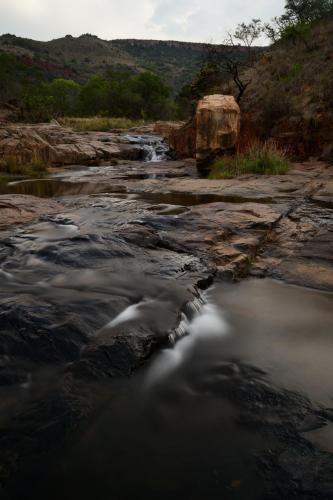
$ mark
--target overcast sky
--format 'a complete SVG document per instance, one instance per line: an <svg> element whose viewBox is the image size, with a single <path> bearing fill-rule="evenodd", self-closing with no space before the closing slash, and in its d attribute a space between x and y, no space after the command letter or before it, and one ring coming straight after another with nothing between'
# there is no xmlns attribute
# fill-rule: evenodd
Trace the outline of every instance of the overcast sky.
<svg viewBox="0 0 333 500"><path fill-rule="evenodd" d="M282 13L285 0L125 0L0 0L0 33L8 33L40 40L48 40L70 34L77 36L84 33L91 33L105 39L123 38L166 39L222 43L226 30L232 30L239 22L248 21L255 17L267 20Z"/></svg>

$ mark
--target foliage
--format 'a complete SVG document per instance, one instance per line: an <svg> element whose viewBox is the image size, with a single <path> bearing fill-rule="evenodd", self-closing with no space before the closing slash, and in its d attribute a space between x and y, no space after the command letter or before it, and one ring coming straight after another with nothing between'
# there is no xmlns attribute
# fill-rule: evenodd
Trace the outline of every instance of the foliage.
<svg viewBox="0 0 333 500"><path fill-rule="evenodd" d="M282 17L286 19L293 20L297 23L311 23L315 21L323 18L328 15L333 13L333 0L286 0L285 9L285 13Z"/></svg>
<svg viewBox="0 0 333 500"><path fill-rule="evenodd" d="M249 24L243 23L238 25L234 33L230 33L224 43L225 49L223 50L211 49L209 54L208 63L226 76L232 79L237 89L237 94L236 99L239 104L247 88L251 82L251 78L248 74L248 70L253 69L261 54L261 50L253 44L260 38L264 31L264 26L259 19L253 19ZM242 50L238 50L241 46Z"/></svg>
<svg viewBox="0 0 333 500"><path fill-rule="evenodd" d="M22 63L12 54L5 53L0 51L0 101L6 102L13 101L20 98L22 90L28 86L40 81L44 78L43 74L39 70L31 68Z"/></svg>
<svg viewBox="0 0 333 500"><path fill-rule="evenodd" d="M24 113L29 120L36 122L47 121L53 118L76 112L77 106L77 102L80 92L80 85L71 80L60 79L56 79L49 83L42 82L39 85L29 86L23 89L21 96L21 103Z"/></svg>
<svg viewBox="0 0 333 500"><path fill-rule="evenodd" d="M80 85L72 80L58 79L54 79L48 86L48 94L52 97L54 109L54 117L72 114L76 109L76 105L78 97L80 93Z"/></svg>
<svg viewBox="0 0 333 500"><path fill-rule="evenodd" d="M111 129L130 129L130 128L143 125L145 123L142 121L134 121L130 119L126 118L113 118L101 117L97 116L95 117L82 118L76 117L64 117L59 119L60 124L66 127L70 127L78 131L108 131Z"/></svg>
<svg viewBox="0 0 333 500"><path fill-rule="evenodd" d="M282 175L287 173L289 168L289 162L287 156L286 151L282 149L273 141L260 142L258 141L253 143L242 153L238 153L234 156L225 157L214 162L210 175L210 179L226 179L235 177L244 174L275 175Z"/></svg>
<svg viewBox="0 0 333 500"><path fill-rule="evenodd" d="M290 41L294 43L298 40L302 40L308 49L310 49L307 39L313 23L330 15L333 15L333 0L286 0L285 11L282 16L274 18L271 23L267 23L264 28L266 35L274 42L279 40L286 41Z"/></svg>
<svg viewBox="0 0 333 500"><path fill-rule="evenodd" d="M21 80L16 89L15 85L18 68L24 67L12 56L0 53L0 101L8 102L15 98L20 104L22 113L26 120L35 122L48 121L53 118L57 118L65 116L108 116L138 120L170 119L177 116L177 110L176 105L170 95L170 90L157 75L147 72L136 74L129 72L109 70L103 75L95 75L85 84L81 85L72 80L58 78L48 82L41 73L37 78Z"/></svg>
<svg viewBox="0 0 333 500"><path fill-rule="evenodd" d="M176 101L178 108L178 117L181 119L185 119L194 114L198 101L206 95L216 93L221 93L221 86L225 83L227 78L221 69L218 62L214 60L215 58L209 56L208 60L202 67L196 78L194 80L191 85L186 85L176 97Z"/></svg>
<svg viewBox="0 0 333 500"><path fill-rule="evenodd" d="M99 75L97 75L89 80L82 88L79 95L78 104L78 109L80 113L88 116L93 115L100 113L106 113L108 105L108 87L107 82L105 78Z"/></svg>

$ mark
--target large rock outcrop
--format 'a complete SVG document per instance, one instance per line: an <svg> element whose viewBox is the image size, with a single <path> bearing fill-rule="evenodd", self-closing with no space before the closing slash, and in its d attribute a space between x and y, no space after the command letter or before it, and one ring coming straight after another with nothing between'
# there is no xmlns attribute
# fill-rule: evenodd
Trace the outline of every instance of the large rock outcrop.
<svg viewBox="0 0 333 500"><path fill-rule="evenodd" d="M199 168L205 168L207 164L215 157L223 153L227 150L231 150L235 148L238 140L240 128L240 109L233 96L219 95L217 94L204 97L198 104L195 118L196 130L196 157Z"/></svg>
<svg viewBox="0 0 333 500"><path fill-rule="evenodd" d="M0 160L14 159L17 164L40 162L52 165L66 165L83 163L88 164L93 164L103 160L109 160L115 158L135 160L140 158L141 148L134 144L130 144L120 134L99 132L76 132L69 128L63 127L56 123L48 124L6 124L0 125Z"/></svg>
<svg viewBox="0 0 333 500"><path fill-rule="evenodd" d="M205 171L213 159L222 154L235 148L239 137L240 125L240 109L233 96L217 94L206 96L198 102L195 118L182 127L172 131L170 135L170 147L181 157L196 157L199 170Z"/></svg>

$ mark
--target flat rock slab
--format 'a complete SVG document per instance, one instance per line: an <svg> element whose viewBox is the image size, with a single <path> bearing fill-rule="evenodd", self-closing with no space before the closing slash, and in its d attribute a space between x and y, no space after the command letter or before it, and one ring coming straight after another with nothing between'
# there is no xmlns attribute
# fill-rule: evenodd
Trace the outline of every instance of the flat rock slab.
<svg viewBox="0 0 333 500"><path fill-rule="evenodd" d="M83 163L92 164L116 158L123 158L133 160L139 159L142 150L138 145L130 144L125 137L115 133L99 132L76 132L69 128L62 127L58 124L9 124L0 126L0 157L5 160L14 158L18 164L29 163L39 161L52 165L63 165Z"/></svg>
<svg viewBox="0 0 333 500"><path fill-rule="evenodd" d="M157 200L159 192L162 199L179 200L179 204L191 205L191 199L197 197L198 202L179 218L187 223L186 227L170 233L170 240L175 240L188 251L211 256L221 277L236 279L244 276L249 273L255 276L268 276L280 279L290 283L327 290L333 290L332 236L333 232L333 167L322 162L308 162L303 164L295 164L288 175L274 176L266 176L250 175L228 180L213 180L197 178L163 179L148 179L144 181L129 180L126 187L129 193L153 193Z"/></svg>
<svg viewBox="0 0 333 500"><path fill-rule="evenodd" d="M310 195L316 188L328 190L329 186L329 179L333 174L327 164L320 162L308 164L295 164L293 169L286 175L273 176L253 175L246 175L233 179L213 180L204 178L162 179L152 179L128 184L128 190L145 191L181 193L188 193L200 195L209 194L225 197L226 201L261 201L269 203L273 203L279 200L294 199L300 196ZM323 188L323 181L325 181L325 188Z"/></svg>
<svg viewBox="0 0 333 500"><path fill-rule="evenodd" d="M0 230L14 224L24 224L36 219L43 214L48 214L57 212L61 210L62 206L59 202L51 199L45 199L27 195L0 195Z"/></svg>

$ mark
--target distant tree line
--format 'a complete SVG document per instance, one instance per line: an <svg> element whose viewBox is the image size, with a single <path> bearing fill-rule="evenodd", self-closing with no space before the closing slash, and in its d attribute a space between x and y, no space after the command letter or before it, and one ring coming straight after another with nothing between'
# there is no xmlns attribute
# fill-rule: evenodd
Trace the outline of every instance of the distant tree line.
<svg viewBox="0 0 333 500"><path fill-rule="evenodd" d="M171 96L170 90L157 75L150 72L143 72L136 74L130 72L108 69L104 75L97 75L93 77L85 84L81 85L74 81L61 78L47 80L41 72L27 68L12 55L5 53L0 53L0 102L17 102L25 119L29 121L44 121L65 116L92 116L96 115L148 120L169 119L177 117L177 107Z"/></svg>

